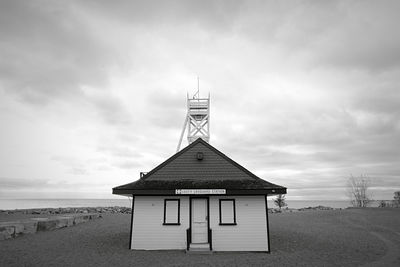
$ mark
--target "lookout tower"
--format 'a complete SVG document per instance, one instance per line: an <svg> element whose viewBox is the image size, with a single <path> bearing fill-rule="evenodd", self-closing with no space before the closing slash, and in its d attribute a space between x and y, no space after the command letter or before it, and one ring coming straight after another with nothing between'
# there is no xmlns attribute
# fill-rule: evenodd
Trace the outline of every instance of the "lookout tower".
<svg viewBox="0 0 400 267"><path fill-rule="evenodd" d="M178 145L176 150L179 151L186 128L187 128L187 135L188 143L190 144L198 138L202 138L204 141L209 142L210 138L210 130L209 132L210 122L209 116L210 108L210 95L208 95L208 98L200 98L199 89L196 94L191 98L187 95L187 113Z"/></svg>

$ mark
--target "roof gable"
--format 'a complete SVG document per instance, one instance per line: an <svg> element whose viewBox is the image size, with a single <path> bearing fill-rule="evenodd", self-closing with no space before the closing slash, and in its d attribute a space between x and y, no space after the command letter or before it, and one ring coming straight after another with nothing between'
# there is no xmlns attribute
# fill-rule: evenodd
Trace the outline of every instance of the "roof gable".
<svg viewBox="0 0 400 267"><path fill-rule="evenodd" d="M148 181L161 180L178 180L182 181L187 180L207 180L211 181L232 180L250 180L259 179L259 178L244 168L200 138L197 139L197 140L167 160L143 177L143 179ZM203 157L201 160L197 159L197 153L202 153Z"/></svg>
<svg viewBox="0 0 400 267"><path fill-rule="evenodd" d="M286 188L268 182L258 177L200 138L162 163L137 181L124 185L113 188L113 193L126 195L129 194L174 194L174 189L226 189L233 193L238 194L239 191L248 194L267 194L286 193ZM196 157L200 151L204 157L200 160Z"/></svg>

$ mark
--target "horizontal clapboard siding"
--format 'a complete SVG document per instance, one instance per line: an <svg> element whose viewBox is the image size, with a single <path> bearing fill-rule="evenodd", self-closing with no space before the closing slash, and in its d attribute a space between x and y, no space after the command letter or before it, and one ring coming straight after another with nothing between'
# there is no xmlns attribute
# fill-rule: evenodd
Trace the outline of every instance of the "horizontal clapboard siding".
<svg viewBox="0 0 400 267"><path fill-rule="evenodd" d="M267 229L265 209L265 196L210 196L210 227L212 230L212 245L214 251L268 251L267 234ZM186 249L186 229L189 228L189 196L172 197L181 199L180 200L180 225L163 225L164 207L164 199L171 197L161 196L135 196L135 205L132 238L132 249L151 250ZM223 198L235 199L236 215L236 221L237 225L219 225L219 199Z"/></svg>
<svg viewBox="0 0 400 267"><path fill-rule="evenodd" d="M224 197L211 196L210 199L210 227L212 230L213 246L213 250L218 251L268 251L267 234L266 213L265 200L265 196L239 196L235 197L229 196L230 199L234 198L236 207L236 219L237 225L219 225L219 199L224 198Z"/></svg>
<svg viewBox="0 0 400 267"><path fill-rule="evenodd" d="M163 249L186 249L186 229L189 228L189 197L173 197L175 199L180 198L180 225L163 225L164 211L164 200L172 197L155 196L135 196L134 216L132 238L132 249L154 250Z"/></svg>

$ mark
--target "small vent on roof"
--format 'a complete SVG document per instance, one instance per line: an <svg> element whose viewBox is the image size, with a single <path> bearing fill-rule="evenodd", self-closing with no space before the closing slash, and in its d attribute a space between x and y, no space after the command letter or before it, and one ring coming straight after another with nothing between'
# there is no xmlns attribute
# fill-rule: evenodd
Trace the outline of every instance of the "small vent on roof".
<svg viewBox="0 0 400 267"><path fill-rule="evenodd" d="M203 160L204 154L203 156L203 152L197 152L197 159L199 160Z"/></svg>

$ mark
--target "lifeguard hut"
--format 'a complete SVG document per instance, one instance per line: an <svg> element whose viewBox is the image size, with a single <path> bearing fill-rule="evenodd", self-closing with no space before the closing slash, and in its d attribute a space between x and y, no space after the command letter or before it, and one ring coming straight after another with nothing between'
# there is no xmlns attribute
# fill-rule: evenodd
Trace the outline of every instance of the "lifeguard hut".
<svg viewBox="0 0 400 267"><path fill-rule="evenodd" d="M210 95L208 95L208 98L200 98L199 88L197 92L191 99L187 94L187 113L178 145L177 148L177 153L180 149L180 148L184 134L187 127L187 135L188 143L190 144L196 140L196 139L201 138L208 143L210 139Z"/></svg>
<svg viewBox="0 0 400 267"><path fill-rule="evenodd" d="M267 196L286 194L286 188L266 181L258 177L209 144L210 136L209 128L210 112L210 98L200 98L198 89L196 94L191 98L187 97L187 112L176 153L149 172L141 174L138 180L113 188L113 194L132 197L132 206L129 248L136 250L185 250L191 253L211 253L215 251L257 251L270 252L269 224ZM180 150L180 146L186 129L189 145Z"/></svg>

